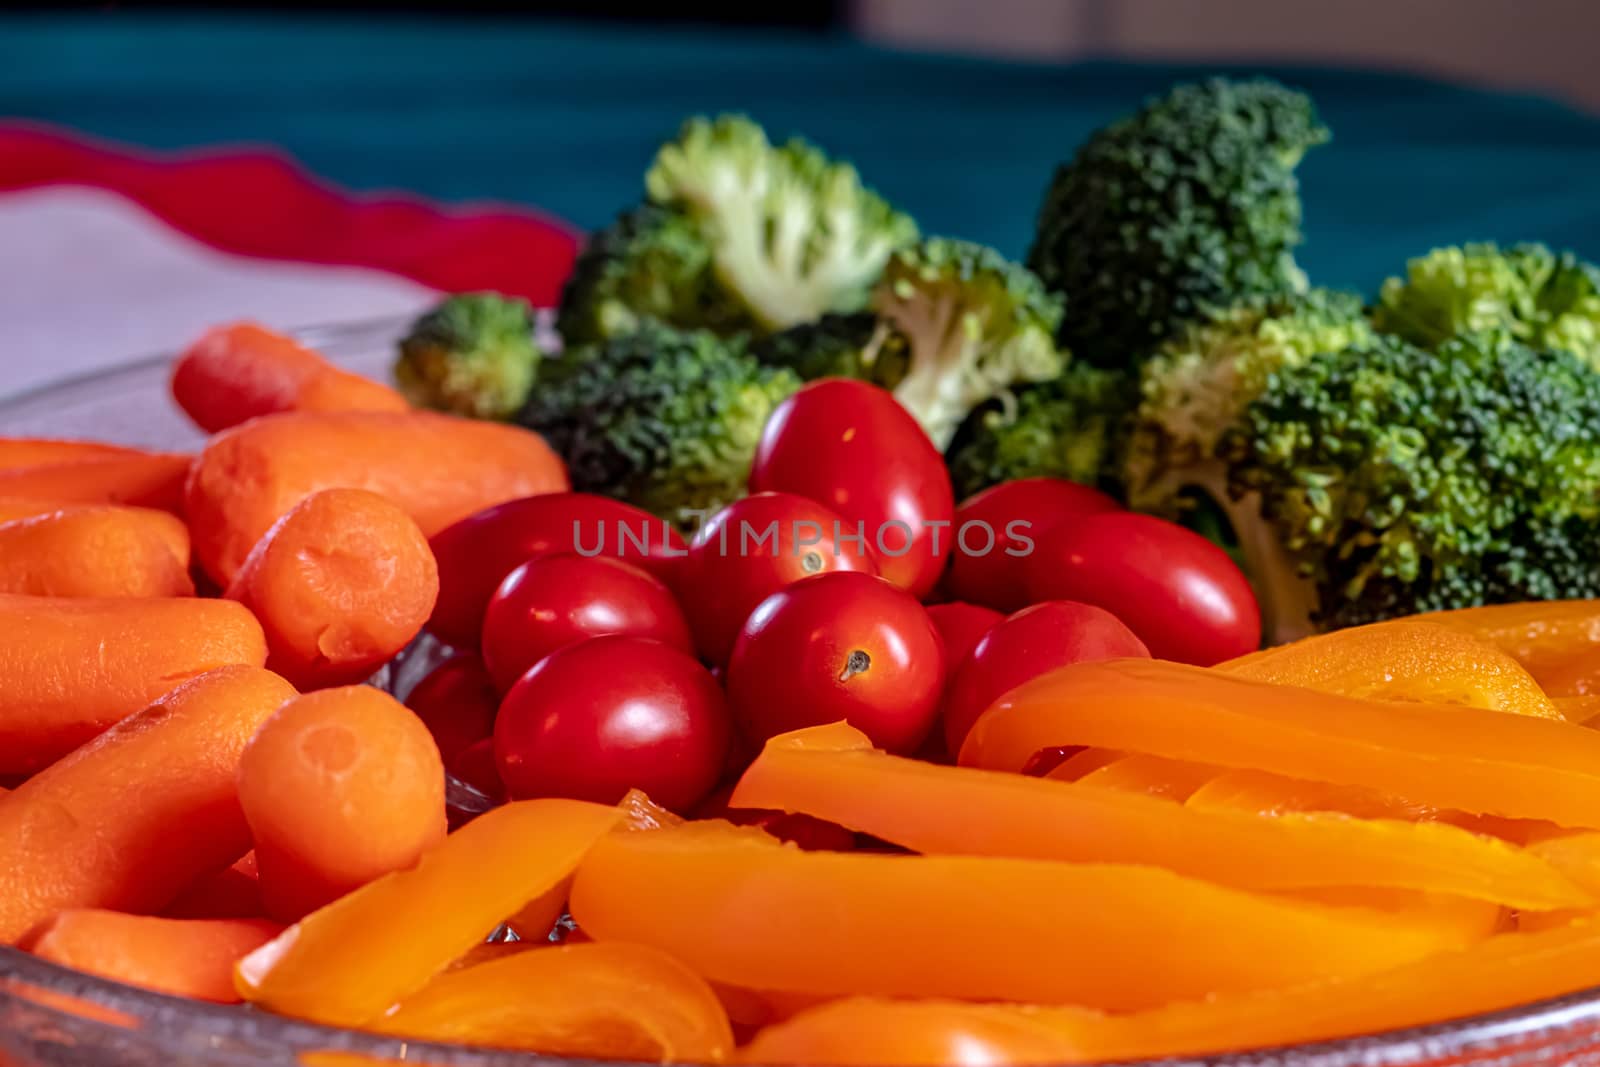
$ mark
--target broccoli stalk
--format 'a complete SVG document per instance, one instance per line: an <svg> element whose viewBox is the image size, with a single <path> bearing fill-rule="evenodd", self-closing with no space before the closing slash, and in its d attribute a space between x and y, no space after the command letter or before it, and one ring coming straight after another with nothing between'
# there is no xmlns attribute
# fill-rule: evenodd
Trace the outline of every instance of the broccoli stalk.
<svg viewBox="0 0 1600 1067"><path fill-rule="evenodd" d="M533 314L528 302L492 293L468 293L451 296L418 319L400 342L395 374L400 390L413 405L475 418L504 419L514 416L526 401L535 379L542 354L535 340Z"/></svg>
<svg viewBox="0 0 1600 1067"><path fill-rule="evenodd" d="M1217 79L1179 87L1134 115L1095 133L1056 173L1044 201L1028 263L1050 288L1063 294L1071 311L1062 323L1062 341L1078 357L1106 367L1133 367L1185 322L1242 299L1304 291L1306 282L1292 255L1301 240L1301 211L1295 167L1306 150L1329 139L1308 98L1267 79L1237 82Z"/></svg>
<svg viewBox="0 0 1600 1067"><path fill-rule="evenodd" d="M759 330L773 331L828 313L859 310L892 251L916 239L916 224L862 185L856 170L798 139L774 147L760 126L741 116L724 115L712 120L698 117L687 122L676 140L662 147L645 179L650 201L693 219L710 247L714 272L722 287L749 312Z"/></svg>
<svg viewBox="0 0 1600 1067"><path fill-rule="evenodd" d="M983 245L935 237L893 255L872 295L873 310L907 339L910 364L893 390L895 397L918 419L940 450L945 449L968 412L1014 385L1051 380L1060 374L1066 361L1053 340L1062 316L1061 302L1048 293L1035 275Z"/></svg>
<svg viewBox="0 0 1600 1067"><path fill-rule="evenodd" d="M574 490L617 497L692 530L704 516L744 494L754 451L770 412L801 383L788 369L765 367L747 353L744 340L721 338L707 331L682 331L647 322L638 330L592 346L579 346L551 366L522 416L523 423L542 434L566 462Z"/></svg>

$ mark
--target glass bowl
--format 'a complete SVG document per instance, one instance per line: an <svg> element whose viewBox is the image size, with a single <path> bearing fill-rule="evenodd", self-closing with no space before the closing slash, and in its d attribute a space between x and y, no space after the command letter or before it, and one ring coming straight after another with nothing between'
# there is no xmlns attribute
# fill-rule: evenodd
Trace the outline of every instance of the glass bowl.
<svg viewBox="0 0 1600 1067"><path fill-rule="evenodd" d="M0 1067L261 1067L290 1064L319 1067L396 1063L462 1067L587 1067L592 1061L401 1040L299 1022L247 1008L206 1004L157 994L66 969L0 945ZM1400 1065L1439 1067L1600 1067L1600 992L1600 988L1504 1011L1416 1029L1278 1049L1163 1062L1226 1067L1382 1067ZM168 399L170 355L161 355L63 382L0 401L0 435L80 437L179 451L198 446L202 437ZM386 379L395 342L408 320L386 319L306 329L301 336L336 361L358 372ZM421 647L376 680L403 693L432 657ZM484 798L453 782L450 801L467 812Z"/></svg>

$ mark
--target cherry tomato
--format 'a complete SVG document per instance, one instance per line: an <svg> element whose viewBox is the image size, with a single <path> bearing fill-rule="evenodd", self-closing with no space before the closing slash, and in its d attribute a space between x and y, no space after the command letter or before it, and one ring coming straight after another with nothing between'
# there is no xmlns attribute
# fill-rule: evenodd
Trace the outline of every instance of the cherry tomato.
<svg viewBox="0 0 1600 1067"><path fill-rule="evenodd" d="M1038 603L1005 618L980 639L965 661L955 670L947 692L944 711L945 738L949 753L959 756L962 743L979 716L1004 694L1035 677L1075 662L1150 656L1144 644L1127 626L1103 608L1067 600Z"/></svg>
<svg viewBox="0 0 1600 1067"><path fill-rule="evenodd" d="M942 639L947 677L947 681L952 678L956 670L982 637L1005 617L1000 612L976 604L960 602L950 602L931 606L926 609Z"/></svg>
<svg viewBox="0 0 1600 1067"><path fill-rule="evenodd" d="M762 492L738 500L711 517L696 537L678 571L685 605L700 654L713 663L725 663L747 615L767 596L800 578L836 571L878 572L869 550L856 543L839 543L834 534L845 528L839 515L816 501L790 493Z"/></svg>
<svg viewBox="0 0 1600 1067"><path fill-rule="evenodd" d="M490 735L458 752L446 765L448 773L496 802L504 802L506 790L500 780L496 764L493 739Z"/></svg>
<svg viewBox="0 0 1600 1067"><path fill-rule="evenodd" d="M1030 603L1024 581L1024 565L1036 546L1036 538L1060 523L1093 514L1121 510L1116 500L1094 488L1060 478L1035 477L998 484L971 496L956 509L954 523L955 536L949 573L945 576L944 587L952 598L990 607L1003 612L1013 612Z"/></svg>
<svg viewBox="0 0 1600 1067"><path fill-rule="evenodd" d="M511 688L501 706L494 734L497 768L511 798L556 796L616 804L632 787L641 789L665 808L684 813L715 787L723 771L731 726L724 695L706 669L685 652L657 640L612 634L565 647L542 659Z"/></svg>
<svg viewBox="0 0 1600 1067"><path fill-rule="evenodd" d="M503 693L530 667L558 648L604 634L625 634L656 639L690 653L693 649L688 624L666 585L632 565L604 557L588 558L567 554L551 554L525 562L509 572L490 600L485 615L482 640L483 660L495 683Z"/></svg>
<svg viewBox="0 0 1600 1067"><path fill-rule="evenodd" d="M447 767L460 752L475 743L490 737L499 701L499 693L478 655L458 654L440 664L414 686L404 702L423 722L431 733Z"/></svg>
<svg viewBox="0 0 1600 1067"><path fill-rule="evenodd" d="M944 677L943 652L939 635L925 609L910 594L879 578L856 572L839 572L801 580L771 595L752 612L736 642L727 673L728 696L741 732L758 745L776 734L844 719L868 735L876 746L900 753L914 752L933 724Z"/></svg>
<svg viewBox="0 0 1600 1067"><path fill-rule="evenodd" d="M440 592L428 628L445 643L471 649L479 643L485 608L498 585L513 568L529 559L556 552L617 558L640 564L670 585L672 567L685 551L683 539L670 524L628 504L605 497L579 493L551 493L507 502L478 512L436 534L430 542L439 566Z"/></svg>
<svg viewBox="0 0 1600 1067"><path fill-rule="evenodd" d="M1155 657L1206 666L1259 649L1261 637L1260 609L1247 579L1223 550L1189 529L1152 516L1124 512L1099 514L1060 526L1042 536L1025 569L1025 581L1032 599L1070 599L1095 604L1112 612L1140 636Z"/></svg>
<svg viewBox="0 0 1600 1067"><path fill-rule="evenodd" d="M944 461L918 423L887 391L862 381L823 378L804 387L778 406L767 423L753 461L750 482L751 491L780 490L822 502L846 520L849 534L860 533L875 556L881 576L921 598L932 590L942 573L952 547L953 494Z"/></svg>

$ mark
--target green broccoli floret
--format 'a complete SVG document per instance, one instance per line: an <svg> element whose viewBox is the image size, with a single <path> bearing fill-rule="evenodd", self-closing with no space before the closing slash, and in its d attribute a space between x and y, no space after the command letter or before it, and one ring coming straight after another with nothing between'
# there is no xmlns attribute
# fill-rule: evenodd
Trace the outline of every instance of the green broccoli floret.
<svg viewBox="0 0 1600 1067"><path fill-rule="evenodd" d="M1140 398L1124 468L1129 504L1140 509L1174 514L1183 505L1182 488L1196 478L1209 479L1216 459L1217 442L1278 370L1298 365L1318 353L1343 350L1374 337L1359 295L1317 288L1304 295L1253 299L1188 324L1159 347L1140 372Z"/></svg>
<svg viewBox="0 0 1600 1067"><path fill-rule="evenodd" d="M916 224L862 184L855 169L799 139L775 147L760 126L743 116L725 115L713 120L701 117L687 121L676 140L662 147L645 179L649 200L693 219L710 247L714 274L727 293L749 312L759 330L770 331L818 318L825 313L860 310L892 251L917 239Z"/></svg>
<svg viewBox="0 0 1600 1067"><path fill-rule="evenodd" d="M1129 374L1074 362L1056 379L1012 394L1004 393L972 414L957 434L946 458L958 500L1000 482L1029 477L1059 477L1090 484L1104 484L1113 479L1115 458L1120 452L1126 413L1134 401L1134 382Z"/></svg>
<svg viewBox="0 0 1600 1067"><path fill-rule="evenodd" d="M1389 335L1280 369L1221 443L1234 525L1247 549L1266 547L1267 566L1251 565L1252 577L1269 592L1269 632L1274 638L1418 612L1505 601L1600 596L1600 376L1569 352L1529 348L1501 331L1452 338L1431 352Z"/></svg>
<svg viewBox="0 0 1600 1067"><path fill-rule="evenodd" d="M765 423L774 407L801 385L799 378L786 369L763 366L748 354L743 339L720 337L708 331L683 331L645 322L638 331L570 351L548 369L522 417L524 424L542 434L566 462L574 490L618 497L687 528L745 492L751 459Z"/></svg>
<svg viewBox="0 0 1600 1067"><path fill-rule="evenodd" d="M1269 80L1214 80L1179 87L1135 114L1096 133L1056 173L1044 201L1028 263L1051 289L1064 293L1069 308L1061 338L1074 355L1103 366L1133 367L1189 319L1251 297L1303 291L1307 283L1292 254L1301 241L1301 210L1295 168L1306 150L1330 139L1308 97Z"/></svg>
<svg viewBox="0 0 1600 1067"><path fill-rule="evenodd" d="M752 354L765 365L790 368L801 378L808 381L824 377L842 377L866 380L890 389L904 377L909 356L906 338L886 322L867 311L850 314L828 314L813 322L802 323L755 340L751 347Z"/></svg>
<svg viewBox="0 0 1600 1067"><path fill-rule="evenodd" d="M1053 339L1063 317L1060 299L1047 291L1036 275L984 245L945 238L931 238L893 254L872 294L872 309L907 339L910 364L893 390L896 399L917 418L939 449L945 449L968 412L1014 385L1048 381L1060 375L1066 360Z"/></svg>
<svg viewBox="0 0 1600 1067"><path fill-rule="evenodd" d="M750 325L743 308L721 291L712 272L711 247L698 224L681 213L647 204L622 213L610 226L591 235L576 260L562 292L556 325L564 341L570 345L590 343L633 330L646 318L682 328L707 328L723 334L738 332Z"/></svg>
<svg viewBox="0 0 1600 1067"><path fill-rule="evenodd" d="M1384 283L1374 317L1379 328L1428 348L1465 333L1488 329L1504 330L1533 347L1564 348L1600 369L1600 269L1568 253L1557 254L1541 244L1522 243L1503 250L1492 242L1437 249L1409 262L1406 278L1392 277Z"/></svg>
<svg viewBox="0 0 1600 1067"><path fill-rule="evenodd" d="M400 390L413 405L481 419L506 419L514 416L527 400L542 356L535 339L533 313L527 301L484 292L453 295L416 320L400 344L394 371Z"/></svg>

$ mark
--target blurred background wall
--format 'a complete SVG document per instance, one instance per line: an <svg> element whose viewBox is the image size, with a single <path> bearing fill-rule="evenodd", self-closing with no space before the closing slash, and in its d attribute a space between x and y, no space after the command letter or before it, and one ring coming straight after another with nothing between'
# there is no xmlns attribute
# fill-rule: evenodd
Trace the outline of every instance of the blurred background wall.
<svg viewBox="0 0 1600 1067"><path fill-rule="evenodd" d="M1063 59L1097 55L1136 58L1307 61L1380 67L1446 76L1502 88L1538 91L1600 112L1600 0L854 0L847 17L859 34L885 43L1003 56Z"/></svg>

